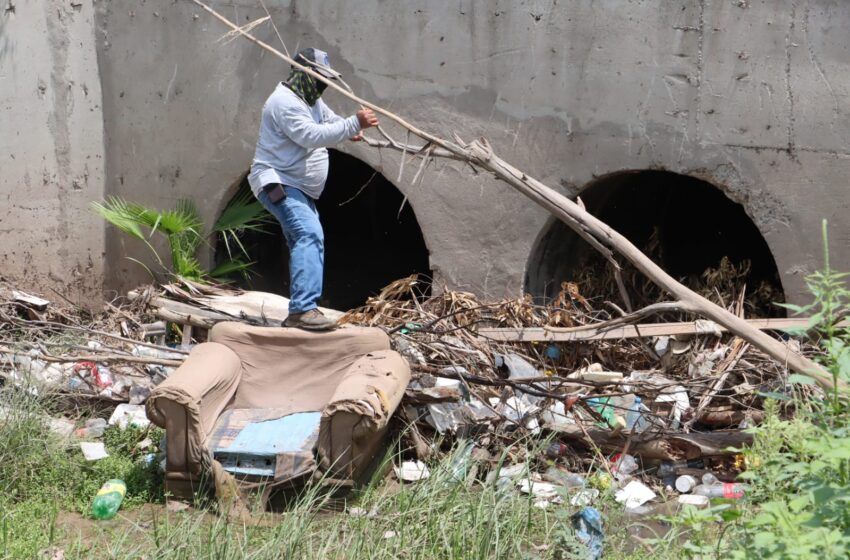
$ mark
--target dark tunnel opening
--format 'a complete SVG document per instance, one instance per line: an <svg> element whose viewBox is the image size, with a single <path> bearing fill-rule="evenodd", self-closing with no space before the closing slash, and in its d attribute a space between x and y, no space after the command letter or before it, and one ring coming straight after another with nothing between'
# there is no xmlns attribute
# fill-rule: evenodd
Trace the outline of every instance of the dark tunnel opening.
<svg viewBox="0 0 850 560"><path fill-rule="evenodd" d="M364 304L368 298L396 279L416 274L424 281L430 281L429 253L413 210L393 184L367 164L350 155L329 149L329 175L324 191L317 204L325 236L325 256L324 287L320 306L348 310ZM250 279L239 278L236 283L241 287L289 296L288 251L279 225L275 221L265 232L246 232L242 240L254 264ZM223 245L216 249L217 260L226 255ZM245 179L239 190L249 188Z"/></svg>
<svg viewBox="0 0 850 560"><path fill-rule="evenodd" d="M692 177L664 171L640 171L621 173L599 179L586 188L580 195L588 211L626 237L675 278L704 295L714 297L719 287L734 284L740 287L746 285L748 315L767 316L784 316L784 311L774 304L785 301L775 260L765 240L742 206L727 198L723 192L709 183ZM529 260L526 276L526 291L544 301L556 296L564 281L577 282L583 295L617 302L621 301L607 263L594 249L560 221L552 220L539 238ZM620 258L627 286L641 305L662 300L663 294Z"/></svg>

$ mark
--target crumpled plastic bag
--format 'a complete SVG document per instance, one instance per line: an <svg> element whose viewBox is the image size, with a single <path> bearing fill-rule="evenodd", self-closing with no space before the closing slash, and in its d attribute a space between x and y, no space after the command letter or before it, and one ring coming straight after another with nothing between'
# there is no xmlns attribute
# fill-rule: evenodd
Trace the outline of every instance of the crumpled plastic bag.
<svg viewBox="0 0 850 560"><path fill-rule="evenodd" d="M589 560L597 560L602 557L604 536L602 515L596 508L588 506L571 516L571 523L578 541L588 547L588 554L586 558Z"/></svg>

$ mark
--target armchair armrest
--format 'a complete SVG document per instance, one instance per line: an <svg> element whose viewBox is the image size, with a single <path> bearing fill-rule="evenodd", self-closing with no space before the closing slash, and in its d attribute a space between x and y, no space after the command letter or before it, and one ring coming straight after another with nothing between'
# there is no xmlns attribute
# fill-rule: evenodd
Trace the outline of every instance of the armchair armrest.
<svg viewBox="0 0 850 560"><path fill-rule="evenodd" d="M391 350L370 352L356 361L347 369L329 402L323 410L318 443L319 464L324 471L348 478L356 478L369 464L380 447L389 419L399 405L410 379L409 365L401 355Z"/></svg>
<svg viewBox="0 0 850 560"><path fill-rule="evenodd" d="M166 477L190 481L210 465L210 458L205 449L204 441L213 428L217 419L234 395L241 376L242 365L238 356L229 348L220 343L201 343L194 348L185 362L167 379L154 389L146 404L147 415L153 423L166 430Z"/></svg>

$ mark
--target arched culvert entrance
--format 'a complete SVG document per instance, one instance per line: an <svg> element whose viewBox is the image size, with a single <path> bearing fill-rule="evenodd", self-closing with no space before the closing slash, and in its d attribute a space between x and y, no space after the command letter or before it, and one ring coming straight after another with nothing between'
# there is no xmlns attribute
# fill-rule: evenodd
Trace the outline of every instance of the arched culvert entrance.
<svg viewBox="0 0 850 560"><path fill-rule="evenodd" d="M776 264L766 242L741 205L730 200L717 187L698 179L666 171L637 171L614 174L593 182L580 195L588 211L625 236L669 273L693 289L717 301L716 288L746 285L749 315L784 316L784 312L773 304L784 300ZM533 250L527 267L526 291L545 300L557 294L563 281L576 281L584 296L621 302L617 288L606 262L597 252L560 221L553 220L542 233ZM663 295L639 273L619 259L624 268L623 275L635 305L645 305L661 299Z"/></svg>
<svg viewBox="0 0 850 560"><path fill-rule="evenodd" d="M323 298L319 305L344 310L357 307L392 281L415 273L422 274L424 279L430 279L429 255L422 233L411 206L404 202L404 196L384 177L358 158L330 149L330 169L327 184L318 204L319 211L325 234L325 266ZM252 277L238 281L243 288L273 292L289 297L288 251L280 228L275 222L268 233L246 232L243 241L254 263ZM224 255L224 247L218 246L216 252L219 259ZM240 190L248 188L246 180Z"/></svg>

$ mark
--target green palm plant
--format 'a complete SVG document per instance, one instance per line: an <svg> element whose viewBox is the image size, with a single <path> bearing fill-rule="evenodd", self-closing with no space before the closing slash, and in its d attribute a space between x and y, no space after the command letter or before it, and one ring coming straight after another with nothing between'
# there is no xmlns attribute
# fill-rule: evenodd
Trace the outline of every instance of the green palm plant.
<svg viewBox="0 0 850 560"><path fill-rule="evenodd" d="M118 229L144 242L152 252L161 267L166 268L160 256L149 240L157 232L165 236L168 244L171 260L171 272L178 276L194 280L202 280L208 277L221 278L237 273L247 275L252 264L247 251L239 238L242 233L249 230L260 231L271 222L271 217L249 192L243 191L231 201L208 233L204 235L204 224L196 207L191 200L181 199L172 210L158 211L140 204L127 201L119 197L111 197L102 202L91 203L93 210ZM213 243L219 235L223 241L228 255L226 260L210 271L204 269L197 257L198 250L204 245Z"/></svg>

